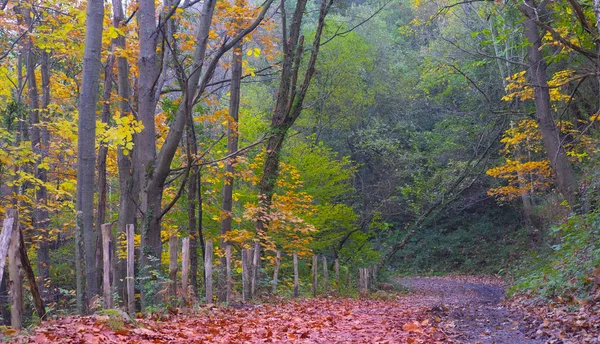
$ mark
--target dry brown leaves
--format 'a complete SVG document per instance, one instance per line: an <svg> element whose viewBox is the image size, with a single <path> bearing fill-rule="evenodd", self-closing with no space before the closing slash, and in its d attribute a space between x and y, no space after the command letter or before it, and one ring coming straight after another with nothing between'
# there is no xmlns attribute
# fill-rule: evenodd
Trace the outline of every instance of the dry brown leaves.
<svg viewBox="0 0 600 344"><path fill-rule="evenodd" d="M547 343L552 344L557 343L580 344L589 343L591 344L600 343L600 303L596 302L581 302L577 303L569 302L555 302L551 304L547 304L536 302L530 297L521 295L511 299L508 303L511 308L517 309L526 314L526 320L531 324L532 330L537 338L548 338Z"/></svg>
<svg viewBox="0 0 600 344"><path fill-rule="evenodd" d="M282 302L235 308L207 308L197 313L163 316L160 320L147 317L136 320L137 326L126 324L116 330L111 330L107 323L97 316L81 317L69 317L47 322L33 330L31 334L14 336L9 342L16 343L196 343L429 343L448 343L452 341L429 320L424 308L412 305L408 300L399 299L395 300L346 299L337 298L333 299L301 299L289 302Z"/></svg>

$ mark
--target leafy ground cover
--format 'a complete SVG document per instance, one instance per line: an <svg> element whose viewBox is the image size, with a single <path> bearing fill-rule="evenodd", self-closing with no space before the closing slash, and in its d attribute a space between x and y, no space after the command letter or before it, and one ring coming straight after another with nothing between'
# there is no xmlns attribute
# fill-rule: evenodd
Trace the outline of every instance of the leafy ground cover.
<svg viewBox="0 0 600 344"><path fill-rule="evenodd" d="M80 317L69 317L48 322L25 335L20 335L7 340L12 343L152 343L280 343L284 342L305 343L447 343L453 341L431 321L425 308L411 303L412 298L400 298L392 300L333 298L303 299L258 305L240 305L228 308L209 307L193 313L165 315L135 319L134 323L111 321L107 315Z"/></svg>
<svg viewBox="0 0 600 344"><path fill-rule="evenodd" d="M402 343L541 344L600 343L600 313L595 303L584 303L574 310L572 305L539 303L536 299L522 296L504 300L505 284L501 279L489 276L454 275L450 276L396 278L392 281L409 293L378 291L362 299L334 297L329 298L273 299L263 304L235 304L230 307L205 306L194 311L175 309L138 318L131 321L116 311L105 311L100 314L84 317L77 316L48 321L41 326L19 334L6 334L5 340L10 343Z"/></svg>

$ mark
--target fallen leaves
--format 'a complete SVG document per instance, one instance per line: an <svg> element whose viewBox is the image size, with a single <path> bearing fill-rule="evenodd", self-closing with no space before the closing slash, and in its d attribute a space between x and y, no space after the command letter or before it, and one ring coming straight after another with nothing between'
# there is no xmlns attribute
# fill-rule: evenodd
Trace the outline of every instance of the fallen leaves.
<svg viewBox="0 0 600 344"><path fill-rule="evenodd" d="M203 308L201 312L191 313L168 314L161 317L148 317L136 319L136 325L125 323L118 329L111 329L106 322L97 316L83 317L70 317L50 321L35 329L28 335L13 336L11 343L51 343L59 341L63 343L254 343L430 343L451 343L450 339L432 325L424 308L412 304L412 299L383 300L335 298L337 299L303 299L234 308Z"/></svg>
<svg viewBox="0 0 600 344"><path fill-rule="evenodd" d="M562 302L558 301L551 303L542 303L526 295L520 295L511 299L509 303L512 309L517 309L526 314L528 322L535 337L540 338L549 338L546 343L589 343L591 344L600 343L600 302L582 302L578 305L564 301Z"/></svg>

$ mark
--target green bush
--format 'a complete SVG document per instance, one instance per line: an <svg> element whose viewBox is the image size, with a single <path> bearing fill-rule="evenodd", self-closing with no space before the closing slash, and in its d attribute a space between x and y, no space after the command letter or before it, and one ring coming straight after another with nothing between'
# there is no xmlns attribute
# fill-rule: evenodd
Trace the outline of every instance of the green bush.
<svg viewBox="0 0 600 344"><path fill-rule="evenodd" d="M592 280L594 268L600 266L600 214L596 212L585 215L571 216L568 221L559 226L553 227L550 235L553 240L550 248L537 254L533 254L522 263L515 271L515 282L509 293L524 293L547 299L554 299L559 297L565 300L584 299L588 298L595 286Z"/></svg>
<svg viewBox="0 0 600 344"><path fill-rule="evenodd" d="M532 229L520 227L519 214L510 208L506 207L477 212L470 214L463 214L459 217L450 217L433 226L419 230L405 248L397 254L394 265L397 271L403 274L426 274L465 273L473 274L482 273L498 273L504 270L516 261L529 244L529 236Z"/></svg>

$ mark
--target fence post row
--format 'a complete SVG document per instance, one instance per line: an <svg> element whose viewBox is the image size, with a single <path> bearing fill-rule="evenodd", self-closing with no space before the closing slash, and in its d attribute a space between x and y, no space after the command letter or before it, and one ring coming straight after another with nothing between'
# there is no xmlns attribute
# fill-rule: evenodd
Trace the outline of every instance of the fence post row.
<svg viewBox="0 0 600 344"><path fill-rule="evenodd" d="M4 220L0 237L0 283L2 279L7 254L9 259L9 271L12 301L11 310L11 325L19 330L22 326L23 302L21 268L23 257L19 249L22 240L18 226L18 211L9 209ZM260 255L260 245L257 241L252 249L243 248L241 252L242 258L242 278L243 300L248 301L256 291ZM112 235L112 224L103 224L101 228L103 260L103 293L105 308L113 308L111 274L113 267L113 256L110 249L114 246ZM126 282L127 309L130 314L135 314L134 266L134 225L129 223L126 227L127 275ZM190 301L189 283L190 261L190 238L186 237L182 239L182 280L183 300L187 305ZM177 271L178 239L175 235L169 238L169 254L170 258L169 269L170 285L169 283L170 296L177 297ZM213 263L213 244L211 240L207 240L205 244L205 255L204 259L206 296L206 303L212 302L213 294L213 282L212 277ZM225 248L226 262L226 302L231 303L232 273L232 246L227 244ZM373 266L369 268L359 268L358 290L362 293L368 291L371 278L375 279L377 271ZM292 252L293 269L294 277L293 293L294 297L299 297L299 267L298 256L297 252ZM316 298L318 283L318 268L319 262L318 255L312 255L312 294ZM276 251L273 273L272 290L276 294L279 280L279 271L281 263L281 251ZM329 282L329 273L327 257L322 257L323 267L324 291L328 294ZM334 262L336 283L340 286L340 260L336 258ZM41 304L42 316L46 313L42 303L38 304L39 292L35 283L34 297L38 313ZM30 278L27 267L23 267L27 274L28 279ZM30 261L26 259L26 266ZM26 252L23 246L22 252Z"/></svg>

